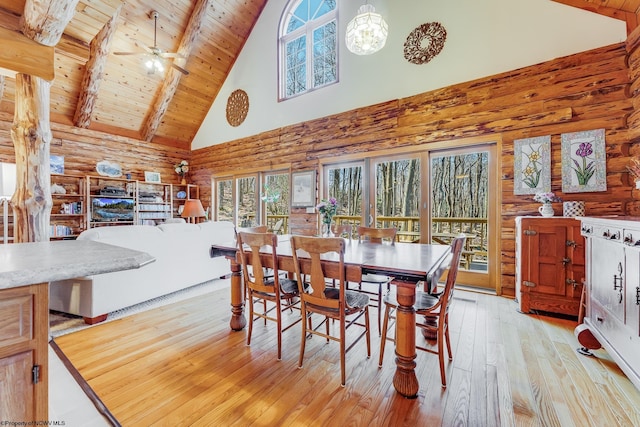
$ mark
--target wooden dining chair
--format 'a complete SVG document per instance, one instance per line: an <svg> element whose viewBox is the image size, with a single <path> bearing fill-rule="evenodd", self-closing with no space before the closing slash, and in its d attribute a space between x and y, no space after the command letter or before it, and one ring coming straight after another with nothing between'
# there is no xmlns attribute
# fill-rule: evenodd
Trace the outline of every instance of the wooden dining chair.
<svg viewBox="0 0 640 427"><path fill-rule="evenodd" d="M347 290L345 285L346 273L344 262L345 240L341 238L327 238L296 236L291 236L291 246L301 303L301 308L304 319L310 319L313 314L325 317L316 327L312 327L311 322L302 321L302 329L299 368L302 368L307 338L308 334L321 336L329 340L338 341L340 345L341 385L345 386L346 381L345 366L346 353L364 336L366 337L367 353L367 359L371 356L370 346L369 299L367 295L358 292ZM354 338L350 345L346 347L346 330L353 326L357 326L365 328L362 332ZM335 320L339 325L339 334L331 334L329 319ZM339 278L339 284L337 288L327 287L327 278ZM321 260L323 256L331 257L339 263L323 264ZM303 281L303 277L308 277L308 282ZM364 324L359 320L364 316ZM325 331L320 330L324 323ZM331 274L326 273L331 270Z"/></svg>
<svg viewBox="0 0 640 427"><path fill-rule="evenodd" d="M376 274L362 274L362 280L358 285L358 291L371 295L372 307L376 307L378 314L377 318L378 334L381 335L382 303L382 289L385 284L388 292L390 288L390 284L393 278L389 276ZM358 238L360 242L368 242L382 244L385 240L390 241L390 245L395 245L397 230L395 227L387 228L375 228L362 226L358 226L357 229ZM366 285L372 285L376 288L375 292L367 289Z"/></svg>
<svg viewBox="0 0 640 427"><path fill-rule="evenodd" d="M277 336L278 350L277 359L281 361L282 333L300 321L301 317L296 316L295 320L283 327L283 312L296 306L299 300L298 286L296 282L280 275L278 269L276 250L277 244L277 236L272 233L260 233L238 232L238 244L243 272L243 276L249 304L249 324L246 344L250 346L254 321L263 318L266 326L267 319L277 323ZM270 261L269 270L273 273L269 276L265 276L266 266L262 262L260 254L261 248L268 248ZM262 311L256 311L256 302L262 302Z"/></svg>
<svg viewBox="0 0 640 427"><path fill-rule="evenodd" d="M353 228L351 224L336 224L332 226L332 231L336 237L341 237L345 238L350 239L352 238L352 234Z"/></svg>
<svg viewBox="0 0 640 427"><path fill-rule="evenodd" d="M416 325L418 330L423 330L430 334L436 336L437 344L437 350L424 346L416 344L416 348L431 353L438 354L442 386L446 388L446 375L444 365L444 345L446 344L449 360L453 359L448 326L449 320L449 309L460 263L460 259L465 240L464 234L453 239L451 246L450 264L443 292L435 294L417 290L414 308L417 320ZM395 341L395 336L388 337L389 323L390 319L395 320L394 313L398 306L396 292L390 292L383 299L385 310L379 360L379 366L382 367L386 340Z"/></svg>

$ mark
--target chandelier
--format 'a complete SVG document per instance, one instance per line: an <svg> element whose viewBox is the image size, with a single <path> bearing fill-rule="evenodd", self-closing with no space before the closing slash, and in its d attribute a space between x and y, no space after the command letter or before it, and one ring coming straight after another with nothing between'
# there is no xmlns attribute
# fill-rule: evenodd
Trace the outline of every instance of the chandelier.
<svg viewBox="0 0 640 427"><path fill-rule="evenodd" d="M346 34L346 47L353 53L359 55L367 55L375 53L384 47L388 33L388 28L387 24L381 15L375 12L375 8L371 5L365 4L359 8L358 13L347 25Z"/></svg>

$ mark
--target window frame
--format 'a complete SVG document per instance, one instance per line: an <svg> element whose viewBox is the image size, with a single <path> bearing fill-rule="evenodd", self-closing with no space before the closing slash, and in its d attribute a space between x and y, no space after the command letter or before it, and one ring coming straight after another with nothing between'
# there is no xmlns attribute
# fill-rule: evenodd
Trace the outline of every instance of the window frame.
<svg viewBox="0 0 640 427"><path fill-rule="evenodd" d="M286 34L286 27L288 23L288 19L298 7L303 0L290 0L285 7L282 14L278 30L277 52L278 56L278 86L277 90L279 102L294 98L307 93L335 84L339 82L339 50L340 46L339 39L339 16L338 12L339 6L339 0L335 0L336 6L333 11L326 13L291 32ZM335 81L314 86L314 67L313 44L313 35L314 31L328 24L333 21L335 21L336 30L335 35ZM306 77L306 89L291 95L286 95L287 81L287 70L286 66L287 54L286 50L287 43L306 35L305 51Z"/></svg>

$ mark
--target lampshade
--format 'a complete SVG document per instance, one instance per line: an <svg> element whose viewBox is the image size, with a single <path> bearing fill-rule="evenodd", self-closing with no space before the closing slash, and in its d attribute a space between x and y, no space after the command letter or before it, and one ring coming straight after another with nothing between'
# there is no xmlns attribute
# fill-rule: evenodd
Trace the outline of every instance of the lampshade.
<svg viewBox="0 0 640 427"><path fill-rule="evenodd" d="M388 33L388 28L387 24L381 15L377 13L372 5L366 4L360 7L356 16L348 23L346 31L346 47L353 53L359 55L367 55L375 53L384 47Z"/></svg>
<svg viewBox="0 0 640 427"><path fill-rule="evenodd" d="M185 202L183 211L181 215L184 218L190 218L205 217L205 211L199 199L189 199L185 201Z"/></svg>
<svg viewBox="0 0 640 427"><path fill-rule="evenodd" d="M8 163L0 163L0 198L5 198L10 199L13 195L15 191L16 185L16 165Z"/></svg>

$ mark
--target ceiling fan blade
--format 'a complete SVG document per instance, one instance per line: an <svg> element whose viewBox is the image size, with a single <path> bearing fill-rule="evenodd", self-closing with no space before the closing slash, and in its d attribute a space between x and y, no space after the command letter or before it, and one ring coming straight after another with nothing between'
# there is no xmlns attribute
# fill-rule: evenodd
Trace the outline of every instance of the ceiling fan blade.
<svg viewBox="0 0 640 427"><path fill-rule="evenodd" d="M147 55L147 53L143 52L113 52L114 55Z"/></svg>
<svg viewBox="0 0 640 427"><path fill-rule="evenodd" d="M170 66L171 66L179 71L185 75L189 75L189 72L183 68L177 65L172 62L169 62Z"/></svg>
<svg viewBox="0 0 640 427"><path fill-rule="evenodd" d="M179 53L165 52L159 54L161 56L164 58L176 58L183 59L184 57L185 56Z"/></svg>

